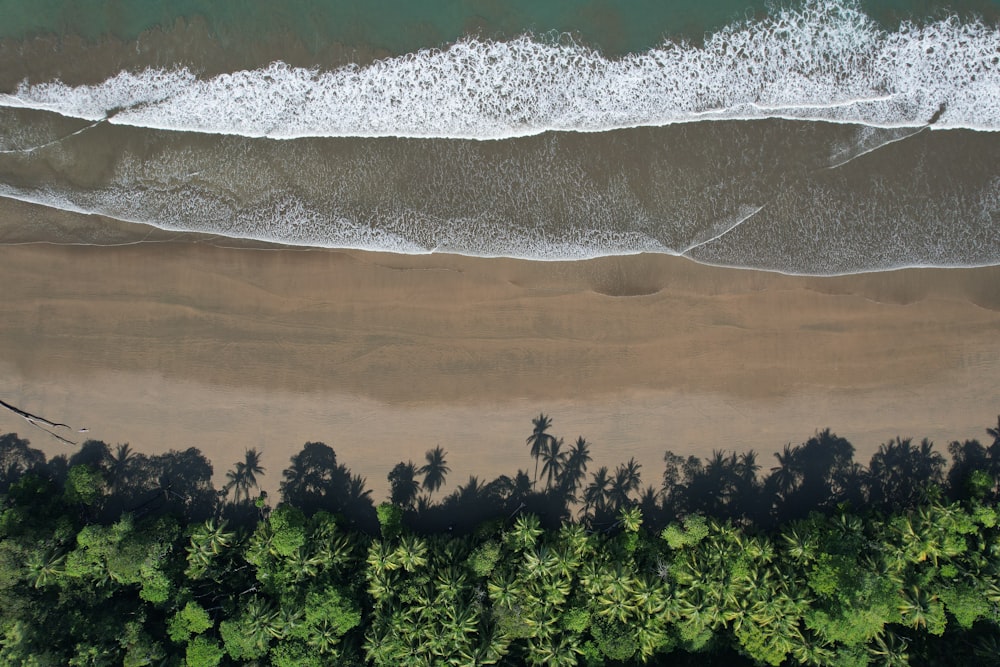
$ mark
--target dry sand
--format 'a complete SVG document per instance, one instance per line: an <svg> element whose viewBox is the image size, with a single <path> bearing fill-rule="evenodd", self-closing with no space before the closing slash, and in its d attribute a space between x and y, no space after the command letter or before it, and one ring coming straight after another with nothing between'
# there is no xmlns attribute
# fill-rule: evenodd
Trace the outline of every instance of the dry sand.
<svg viewBox="0 0 1000 667"><path fill-rule="evenodd" d="M128 242L141 233L144 243L106 247L30 243L0 246L0 398L30 412L90 430L88 436L150 452L197 446L214 462L218 479L248 446L264 450L265 487L274 492L289 458L305 441L325 441L353 471L366 476L376 501L385 497L387 472L398 460L420 461L426 448L445 446L452 471L446 493L475 473L481 479L533 465L523 442L540 410L554 418L553 433L571 440L582 434L593 443L596 464L612 465L635 455L644 466L644 483L660 484L663 450L708 455L714 449L757 449L766 468L772 453L827 426L854 442L860 462L894 435L929 437L943 450L948 440L981 437L1000 410L1000 268L901 271L835 278L807 278L701 266L684 259L649 255L576 262L546 263L440 255L417 256L228 245L224 240L173 241L169 234L123 225L107 242ZM0 241L10 244L37 237L65 241L95 220L5 201L0 209ZM50 454L72 450L10 413L2 412L0 432L17 431Z"/></svg>

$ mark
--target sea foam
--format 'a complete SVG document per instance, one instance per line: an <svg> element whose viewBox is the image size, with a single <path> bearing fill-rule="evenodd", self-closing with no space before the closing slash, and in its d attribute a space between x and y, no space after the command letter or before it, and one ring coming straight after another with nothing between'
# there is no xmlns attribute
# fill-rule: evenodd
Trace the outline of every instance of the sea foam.
<svg viewBox="0 0 1000 667"><path fill-rule="evenodd" d="M557 130L594 131L705 120L781 118L863 124L881 127L923 126L937 115L935 127L1000 131L1000 28L977 21L964 22L955 16L927 24L904 23L892 33L881 28L851 1L812 1L799 8L779 10L765 19L735 24L707 37L703 45L670 42L646 52L612 60L586 46L525 36L505 42L470 38L449 46L330 71L296 68L277 62L263 69L233 72L202 80L188 69L123 72L97 85L72 87L59 82L20 85L13 93L0 95L0 105L49 110L67 116L158 129L290 139L300 137L418 137L500 139Z"/></svg>

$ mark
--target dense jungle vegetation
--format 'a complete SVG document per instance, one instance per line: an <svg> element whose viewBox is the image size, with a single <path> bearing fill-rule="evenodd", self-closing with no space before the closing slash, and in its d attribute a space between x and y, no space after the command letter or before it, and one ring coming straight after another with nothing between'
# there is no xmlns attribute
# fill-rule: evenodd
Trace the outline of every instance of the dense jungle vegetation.
<svg viewBox="0 0 1000 667"><path fill-rule="evenodd" d="M754 452L716 451L706 460L665 453L663 477L644 487L636 460L592 470L590 445L582 436L570 445L551 434L552 421L539 414L524 443L512 443L530 462L526 469L485 483L473 477L446 496L447 451L434 447L420 465L402 461L389 472L390 498L378 505L367 488L324 443L306 443L281 474L279 502L258 491L264 469L254 448L231 467L221 491L212 487L213 465L195 448L150 456L94 440L50 459L15 434L0 436L0 659L4 665L387 665L620 665L625 664L996 665L1000 654L1000 515L1000 417L985 441L951 442L948 461L930 442L898 438L882 445L866 466L854 461L852 444L825 429L798 446L786 445L768 467Z"/></svg>

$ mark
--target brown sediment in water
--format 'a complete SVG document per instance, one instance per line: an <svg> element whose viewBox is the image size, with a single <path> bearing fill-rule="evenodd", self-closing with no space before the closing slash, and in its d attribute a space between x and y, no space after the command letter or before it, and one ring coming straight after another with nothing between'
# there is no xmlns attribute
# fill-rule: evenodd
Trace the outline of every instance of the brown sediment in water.
<svg viewBox="0 0 1000 667"><path fill-rule="evenodd" d="M531 466L524 440L540 410L554 418L553 433L571 440L581 433L594 443L595 463L612 465L635 455L644 465L644 482L659 485L663 450L708 456L713 449L757 449L765 462L788 441L799 442L826 425L853 442L863 463L879 444L898 434L933 438L942 449L948 440L978 437L999 410L995 379L1000 368L1000 268L898 271L831 278L796 277L702 266L681 258L651 255L557 262L294 249L165 232L101 220L110 247L37 243L0 246L0 398L34 413L91 430L85 435L151 452L197 446L212 460L219 476L251 446L264 450L265 487L276 492L281 470L306 440L324 441L383 498L390 466L441 444L452 468L446 493L475 473L481 479ZM38 239L72 243L74 230L97 224L94 219L6 201L0 209L0 241L21 243L25 228ZM18 431L51 454L71 450L11 414L0 414L0 431Z"/></svg>

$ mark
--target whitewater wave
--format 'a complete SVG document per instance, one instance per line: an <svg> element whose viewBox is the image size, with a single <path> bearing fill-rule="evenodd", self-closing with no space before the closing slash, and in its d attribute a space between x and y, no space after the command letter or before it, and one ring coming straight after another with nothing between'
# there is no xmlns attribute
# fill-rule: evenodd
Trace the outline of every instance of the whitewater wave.
<svg viewBox="0 0 1000 667"><path fill-rule="evenodd" d="M797 9L783 9L762 20L734 24L708 37L702 46L670 42L644 53L609 60L594 49L573 43L551 43L528 35L509 41L468 39L441 50L430 50L331 71L295 68L279 62L265 68L200 79L189 69L123 72L97 85L72 87L59 82L20 85L13 93L0 95L0 105L53 111L66 116L157 129L289 139L303 137L417 137L497 139L536 134L551 130L599 131L704 120L782 118L899 127L924 126L934 117L934 127L998 131L1000 122L1000 28L952 17L924 25L905 23L893 32L884 31L852 1L811 2Z"/></svg>

